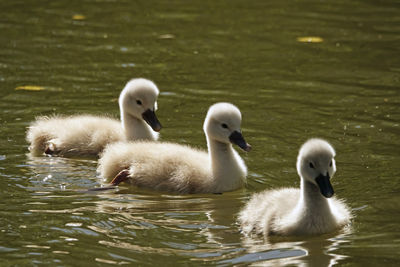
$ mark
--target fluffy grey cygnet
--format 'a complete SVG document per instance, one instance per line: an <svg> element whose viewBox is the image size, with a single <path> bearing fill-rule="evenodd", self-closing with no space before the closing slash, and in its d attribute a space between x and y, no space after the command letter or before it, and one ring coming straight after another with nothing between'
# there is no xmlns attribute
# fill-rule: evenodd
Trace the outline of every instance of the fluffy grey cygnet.
<svg viewBox="0 0 400 267"><path fill-rule="evenodd" d="M242 231L246 234L253 232L266 236L271 235L298 235L321 234L331 232L344 226L350 222L351 216L350 210L343 201L333 197L334 192L330 180L333 176L336 170L335 162L334 158L335 152L332 146L326 141L319 139L309 139L301 148L297 160L297 170L301 180L301 184L300 189L292 188L286 188L275 190L268 190L260 193L254 194L250 200L239 214L239 222L241 223Z"/></svg>
<svg viewBox="0 0 400 267"><path fill-rule="evenodd" d="M122 91L119 98L119 104L121 117L121 121L105 117L88 115L40 117L29 126L26 139L30 144L30 150L33 155L39 155L43 153L62 156L84 156L97 155L104 149L107 144L119 141L140 140L157 140L161 125L155 114L157 107L157 100L159 92L158 88L152 81L141 78L130 80L126 85Z"/></svg>
<svg viewBox="0 0 400 267"><path fill-rule="evenodd" d="M232 147L232 143L237 145L245 151L249 151L251 147L245 141L241 133L241 114L238 108L229 103L218 103L211 106L208 111L203 128L206 135L208 147L208 153L188 146L170 143L144 142L121 142L107 146L99 161L98 171L106 181L111 181L115 185L124 182L140 187L183 194L190 193L218 193L235 190L244 185L247 173L247 169L241 157Z"/></svg>

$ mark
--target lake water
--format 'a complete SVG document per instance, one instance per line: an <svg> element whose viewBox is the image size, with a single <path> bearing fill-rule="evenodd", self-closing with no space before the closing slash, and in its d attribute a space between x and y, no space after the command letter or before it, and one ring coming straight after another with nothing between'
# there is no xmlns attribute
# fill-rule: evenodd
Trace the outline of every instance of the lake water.
<svg viewBox="0 0 400 267"><path fill-rule="evenodd" d="M124 1L102 0L68 1L14 1L0 1L0 179L0 248L1 266L36 266L167 265L228 265L353 266L398 266L400 259L400 24L400 2L395 0L283 1L199 1ZM62 114L104 114L119 117L117 98L125 83L133 77L146 77L156 82L160 89L158 116L164 127L160 135L165 140L206 148L202 125L208 106L219 101L233 102L243 113L243 134L254 150L249 153L241 153L249 169L247 188L219 195L175 195L121 186L114 191L82 193L86 189L100 186L96 158L72 159L29 156L25 137L26 127L39 115ZM295 163L299 146L310 137L321 137L331 142L337 151L337 173L332 182L337 196L347 201L355 216L350 228L328 235L297 238L249 239L242 235L236 221L237 213L253 192L286 186L299 186Z"/></svg>

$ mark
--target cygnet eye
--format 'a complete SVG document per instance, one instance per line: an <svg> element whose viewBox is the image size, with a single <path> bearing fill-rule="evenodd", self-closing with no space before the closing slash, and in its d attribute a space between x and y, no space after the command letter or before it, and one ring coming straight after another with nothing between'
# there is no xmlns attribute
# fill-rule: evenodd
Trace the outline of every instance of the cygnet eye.
<svg viewBox="0 0 400 267"><path fill-rule="evenodd" d="M224 123L223 124L222 122L221 127L227 129L228 127L228 125Z"/></svg>
<svg viewBox="0 0 400 267"><path fill-rule="evenodd" d="M314 169L315 168L312 162L309 163L310 168Z"/></svg>
<svg viewBox="0 0 400 267"><path fill-rule="evenodd" d="M136 100L136 102L138 105L142 105L142 101L140 100Z"/></svg>
<svg viewBox="0 0 400 267"><path fill-rule="evenodd" d="M331 160L329 166L332 167L332 162Z"/></svg>

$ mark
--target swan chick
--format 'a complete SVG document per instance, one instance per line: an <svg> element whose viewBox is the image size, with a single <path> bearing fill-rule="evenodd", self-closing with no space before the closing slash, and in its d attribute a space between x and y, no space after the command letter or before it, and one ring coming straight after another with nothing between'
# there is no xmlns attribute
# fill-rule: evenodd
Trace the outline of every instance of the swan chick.
<svg viewBox="0 0 400 267"><path fill-rule="evenodd" d="M142 78L130 80L121 92L119 99L119 104L121 121L103 116L82 115L70 116L62 116L56 115L48 117L40 117L29 126L26 139L30 144L30 150L33 155L47 154L63 156L84 156L97 155L104 149L107 144L119 141L132 140L158 140L158 133L162 127L155 113L157 106L157 100L159 92L158 88L152 81Z"/></svg>
<svg viewBox="0 0 400 267"><path fill-rule="evenodd" d="M334 191L330 181L336 171L335 158L335 152L332 146L327 142L321 139L313 138L304 143L299 152L297 160L297 171L301 179L301 184L300 189L292 188L286 188L275 190L267 190L263 192L254 194L239 214L238 219L241 225L242 230L245 234L249 234L253 232L266 236L271 235L280 235L284 236L293 235L299 235L322 234L334 231L341 228L349 223L351 218L351 211L343 201L333 197Z"/></svg>
<svg viewBox="0 0 400 267"><path fill-rule="evenodd" d="M124 182L136 186L162 191L173 192L182 194L193 193L218 193L235 190L244 185L247 173L247 168L239 154L231 146L235 144L245 151L250 151L251 147L244 139L241 133L241 114L238 108L229 103L216 103L209 108L203 127L207 139L208 153L204 151L184 145L171 143L141 142L121 142L108 145L99 160L98 171L105 181L110 182L114 185Z"/></svg>

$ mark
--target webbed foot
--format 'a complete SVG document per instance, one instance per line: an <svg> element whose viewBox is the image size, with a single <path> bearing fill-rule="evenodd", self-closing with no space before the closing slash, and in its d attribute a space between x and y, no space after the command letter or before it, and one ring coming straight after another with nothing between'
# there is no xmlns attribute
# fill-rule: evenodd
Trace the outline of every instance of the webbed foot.
<svg viewBox="0 0 400 267"><path fill-rule="evenodd" d="M53 143L49 142L45 148L44 154L45 153L47 155L53 155L55 152L56 151L55 146Z"/></svg>
<svg viewBox="0 0 400 267"><path fill-rule="evenodd" d="M125 169L123 170L117 174L111 182L110 184L114 185L112 186L116 186L118 185L122 182L127 181L129 178L129 170L127 169Z"/></svg>

